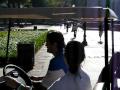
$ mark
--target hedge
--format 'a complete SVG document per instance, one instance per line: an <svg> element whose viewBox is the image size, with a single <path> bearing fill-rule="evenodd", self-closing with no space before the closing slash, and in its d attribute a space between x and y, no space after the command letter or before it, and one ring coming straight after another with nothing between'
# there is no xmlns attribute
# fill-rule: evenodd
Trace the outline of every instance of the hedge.
<svg viewBox="0 0 120 90"><path fill-rule="evenodd" d="M42 31L40 30L32 31L26 30L28 31L11 31L10 35L9 46L8 52L9 50L8 55L8 57L16 57L17 55L17 44L20 43L28 43L26 44L30 43L34 43L35 45L35 52L37 52L41 47L44 43L45 42L47 30L42 30ZM0 44L1 42L0 47L0 57L6 57L7 40L7 31L0 31Z"/></svg>

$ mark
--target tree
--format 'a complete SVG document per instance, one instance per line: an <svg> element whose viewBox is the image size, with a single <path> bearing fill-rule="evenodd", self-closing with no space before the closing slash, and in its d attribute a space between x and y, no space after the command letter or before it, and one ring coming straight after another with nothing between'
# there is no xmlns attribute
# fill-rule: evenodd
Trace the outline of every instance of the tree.
<svg viewBox="0 0 120 90"><path fill-rule="evenodd" d="M76 7L80 7L87 6L87 0L65 0L65 5L64 6L70 7L74 4Z"/></svg>
<svg viewBox="0 0 120 90"><path fill-rule="evenodd" d="M47 0L47 5L51 7L59 7L63 6L64 2L64 0Z"/></svg>
<svg viewBox="0 0 120 90"><path fill-rule="evenodd" d="M71 7L74 2L73 0L65 0L64 5L64 7Z"/></svg>
<svg viewBox="0 0 120 90"><path fill-rule="evenodd" d="M74 0L75 6L78 7L86 7L87 5L87 0Z"/></svg>
<svg viewBox="0 0 120 90"><path fill-rule="evenodd" d="M9 8L13 7L14 8L18 7L19 9L20 5L25 5L23 4L28 3L32 0L0 0L0 3L6 3Z"/></svg>
<svg viewBox="0 0 120 90"><path fill-rule="evenodd" d="M47 5L47 4L46 0L31 0L33 8L34 7L46 7Z"/></svg>
<svg viewBox="0 0 120 90"><path fill-rule="evenodd" d="M59 7L63 6L64 0L32 0L31 3L32 1L32 6L35 7Z"/></svg>

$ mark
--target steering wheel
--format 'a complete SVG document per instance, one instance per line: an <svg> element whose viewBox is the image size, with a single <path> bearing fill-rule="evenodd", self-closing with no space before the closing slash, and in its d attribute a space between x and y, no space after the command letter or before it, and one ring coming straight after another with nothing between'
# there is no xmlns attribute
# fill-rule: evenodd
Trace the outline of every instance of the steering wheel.
<svg viewBox="0 0 120 90"><path fill-rule="evenodd" d="M13 78L17 77L21 77L22 80L24 80L25 84L31 87L30 88L34 87L33 86L32 82L28 75L27 74L24 70L17 66L12 64L9 64L7 65L3 68L3 75L5 76L9 76ZM8 69L15 69L11 71L8 73L7 70L8 72ZM17 73L17 76L14 74Z"/></svg>

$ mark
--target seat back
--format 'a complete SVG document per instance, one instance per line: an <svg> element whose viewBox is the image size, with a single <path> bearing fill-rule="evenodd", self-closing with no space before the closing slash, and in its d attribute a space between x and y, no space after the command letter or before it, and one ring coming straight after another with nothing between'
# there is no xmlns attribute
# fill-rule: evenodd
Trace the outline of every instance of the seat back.
<svg viewBox="0 0 120 90"><path fill-rule="evenodd" d="M97 83L93 89L94 90L106 90L106 88L104 87L106 87L104 82L100 82L98 83ZM111 90L111 83L110 85L110 90Z"/></svg>

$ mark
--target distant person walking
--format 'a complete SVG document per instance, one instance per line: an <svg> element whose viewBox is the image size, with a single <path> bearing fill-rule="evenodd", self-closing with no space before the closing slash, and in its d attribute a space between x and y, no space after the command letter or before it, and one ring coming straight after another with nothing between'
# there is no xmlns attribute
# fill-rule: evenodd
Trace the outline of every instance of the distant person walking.
<svg viewBox="0 0 120 90"><path fill-rule="evenodd" d="M77 24L76 22L73 22L72 32L74 32L74 38L76 38L77 32L77 27L78 29Z"/></svg>

